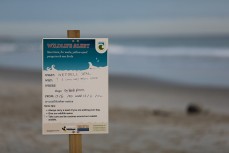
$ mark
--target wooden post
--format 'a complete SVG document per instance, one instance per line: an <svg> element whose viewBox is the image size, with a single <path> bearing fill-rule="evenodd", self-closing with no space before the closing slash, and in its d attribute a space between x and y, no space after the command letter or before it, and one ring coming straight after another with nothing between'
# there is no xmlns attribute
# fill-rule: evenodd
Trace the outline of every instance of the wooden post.
<svg viewBox="0 0 229 153"><path fill-rule="evenodd" d="M80 38L80 30L67 30L67 37L70 38Z"/></svg>
<svg viewBox="0 0 229 153"><path fill-rule="evenodd" d="M82 135L80 134L70 134L69 137L69 153L82 153Z"/></svg>
<svg viewBox="0 0 229 153"><path fill-rule="evenodd" d="M82 153L82 135L80 134L70 134L69 137L69 153ZM70 38L80 38L80 30L67 30L67 37Z"/></svg>

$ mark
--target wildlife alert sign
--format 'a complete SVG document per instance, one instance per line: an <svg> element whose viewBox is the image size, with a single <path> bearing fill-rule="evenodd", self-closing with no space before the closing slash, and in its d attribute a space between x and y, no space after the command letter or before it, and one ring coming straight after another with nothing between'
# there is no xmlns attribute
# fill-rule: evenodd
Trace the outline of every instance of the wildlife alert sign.
<svg viewBox="0 0 229 153"><path fill-rule="evenodd" d="M43 41L43 53L42 60L43 58L42 73L42 115L43 129L42 127L43 134L72 134L76 133L83 134L97 134L108 133L108 63L107 59L108 49L108 39L106 38L87 39L77 38L66 38L62 39L44 38Z"/></svg>

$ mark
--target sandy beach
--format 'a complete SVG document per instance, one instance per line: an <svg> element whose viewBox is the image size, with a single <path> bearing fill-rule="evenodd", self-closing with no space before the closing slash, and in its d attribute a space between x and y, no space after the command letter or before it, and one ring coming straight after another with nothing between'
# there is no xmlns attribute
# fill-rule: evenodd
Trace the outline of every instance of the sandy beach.
<svg viewBox="0 0 229 153"><path fill-rule="evenodd" d="M153 80L136 78L131 78L123 76L110 76L110 99L109 103L110 115L110 133L107 135L87 135L83 136L83 152L104 153L165 153L229 153L229 89L220 89L201 87L190 87ZM21 70L12 70L0 68L0 144L0 153L68 153L68 135L44 136L41 133L41 73L37 71ZM202 110L200 113L191 115L186 112L187 106L192 103L199 105Z"/></svg>

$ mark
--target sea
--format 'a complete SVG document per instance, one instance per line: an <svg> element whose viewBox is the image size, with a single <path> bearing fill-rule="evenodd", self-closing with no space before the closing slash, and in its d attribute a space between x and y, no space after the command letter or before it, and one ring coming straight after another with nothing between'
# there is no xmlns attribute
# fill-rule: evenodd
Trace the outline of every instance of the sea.
<svg viewBox="0 0 229 153"><path fill-rule="evenodd" d="M200 86L229 88L229 36L218 36L220 37L212 36L204 37L121 37L109 38L109 71L110 75L119 75L144 78L192 86ZM41 70L42 60L42 39L30 38L25 38L21 39L0 39L0 67L23 69Z"/></svg>

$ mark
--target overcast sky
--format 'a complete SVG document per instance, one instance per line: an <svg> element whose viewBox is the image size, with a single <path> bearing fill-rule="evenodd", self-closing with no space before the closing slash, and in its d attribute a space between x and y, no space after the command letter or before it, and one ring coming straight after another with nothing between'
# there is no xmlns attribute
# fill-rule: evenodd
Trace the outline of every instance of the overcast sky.
<svg viewBox="0 0 229 153"><path fill-rule="evenodd" d="M1 0L0 5L0 36L48 36L61 35L65 36L66 29L79 29L87 35L99 35L113 35L117 36L126 35L184 35L224 35L229 34L229 0L141 0L116 0L112 1L104 0L84 0L80 1L54 0L38 0L34 1L30 0L22 0L18 1L6 0Z"/></svg>

